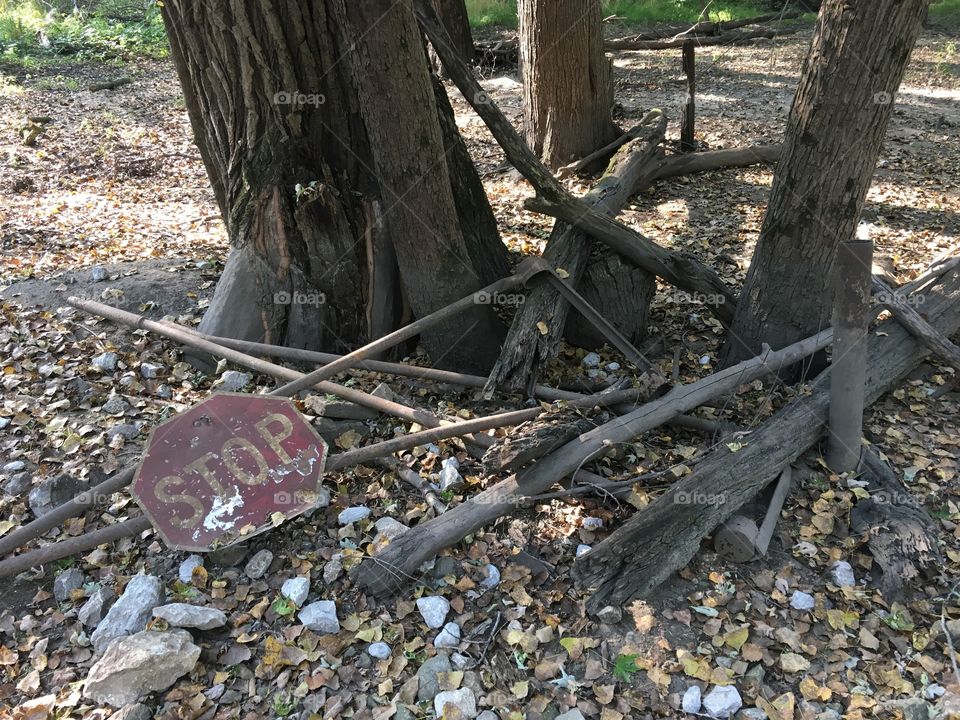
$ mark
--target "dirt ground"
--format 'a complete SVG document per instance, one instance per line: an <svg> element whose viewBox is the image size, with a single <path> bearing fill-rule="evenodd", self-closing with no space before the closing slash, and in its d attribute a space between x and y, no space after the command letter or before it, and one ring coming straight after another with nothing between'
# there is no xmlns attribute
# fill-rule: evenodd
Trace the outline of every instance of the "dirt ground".
<svg viewBox="0 0 960 720"><path fill-rule="evenodd" d="M202 637L205 659L195 673L147 702L161 717L402 717L393 703L435 648L411 602L418 593L448 596L464 634L465 673L443 682L474 688L481 705L503 718L552 718L576 706L588 718L684 717L679 700L688 687L736 686L748 718L924 717L960 688L941 618L960 619L960 598L950 592L960 569L960 399L950 369L930 361L868 412L866 431L937 524L944 561L942 574L919 584L910 602L888 603L876 590L876 569L862 541L848 527L855 493L812 456L805 458L767 557L739 565L721 561L707 540L696 559L653 597L600 619L587 615L584 595L567 576L578 545L598 542L635 508L600 497L546 502L486 529L444 555L408 596L377 604L353 590L343 575L319 580L337 552L360 553L373 531L366 522L346 534L335 519L341 508L361 503L411 525L427 512L419 494L380 470L362 468L330 477L333 505L250 543L246 555L269 546L276 557L264 580L247 582L239 558L208 558L209 585L178 586L175 567L186 555L166 552L153 535L77 558L89 581L84 594L144 570L162 577L173 593L227 610L231 624ZM68 295L96 298L137 312L195 322L202 314L225 256L226 237L191 134L173 68L169 62L145 61L129 68L95 65L0 69L0 289L4 321L0 329L0 461L23 461L35 484L62 472L89 480L94 466L108 473L137 458L150 427L208 395L218 378L186 367L175 344L86 318L63 306ZM915 52L897 103L865 214L879 253L905 282L957 243L960 197L960 58L954 38L927 32ZM629 205L620 218L665 247L694 253L734 285L742 283L760 226L773 172L758 166L660 182ZM75 617L83 598L57 604L50 595L55 567L21 578L0 596L0 709L53 694L61 717L105 717L72 694L93 661ZM710 150L780 140L809 36L808 28L796 35L747 47L705 50L698 56L698 139ZM451 88L459 125L480 168L505 241L516 255L541 251L552 223L521 207L531 188L503 165L503 155L468 104ZM713 371L722 329L703 309L661 285L653 307L650 335L663 337L657 360L665 373L690 382ZM678 51L619 53L614 60L619 122L626 128L655 106L667 111L674 141L684 88ZM717 439L662 427L600 464L611 477L669 466L681 477ZM304 631L273 602L284 577L313 572L315 593L338 600L346 628L333 643ZM385 379L402 397L441 414L479 415L520 405L517 398L484 399L477 393L358 372L351 382L368 391ZM794 396L795 389L769 385L745 388L726 405L703 413L750 429ZM467 486L451 502L483 486L479 467L453 442L410 455L424 476L436 476L441 458L457 455ZM485 77L490 95L519 126L521 94L515 74ZM49 536L72 535L128 516L136 506L122 493L108 511L68 524ZM3 494L0 506L7 530L31 517L25 497ZM566 348L550 381L581 374L582 349ZM36 114L52 117L35 146L22 145L19 130ZM384 637L396 648L391 662L374 662L363 652L369 639ZM124 74L135 82L112 91L88 92L88 81ZM858 585L839 588L830 571L838 559L851 563ZM479 593L476 580L488 562L502 570L501 585ZM114 374L91 369L91 357L114 349L121 359ZM383 417L368 423L365 435L391 437L401 424ZM812 611L790 607L796 590L816 598ZM134 439L109 437L118 422L137 426ZM143 378L144 362L163 367L160 379ZM119 415L103 408L115 394L127 405ZM651 485L634 502L641 506L664 488ZM335 441L342 450L360 440L345 433ZM492 618L507 625L487 638ZM104 268L106 279L94 280L93 266ZM604 350L603 362L624 360Z"/></svg>

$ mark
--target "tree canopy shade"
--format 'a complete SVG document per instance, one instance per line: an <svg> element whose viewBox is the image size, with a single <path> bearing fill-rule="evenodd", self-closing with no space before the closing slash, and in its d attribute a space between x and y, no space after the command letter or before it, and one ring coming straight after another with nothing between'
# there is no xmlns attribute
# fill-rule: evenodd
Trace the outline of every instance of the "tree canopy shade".
<svg viewBox="0 0 960 720"><path fill-rule="evenodd" d="M286 0L270 4L245 1L227 4L171 0L163 4L164 19L195 135L227 227L232 251L200 329L211 334L311 348L344 349L387 332L413 317L423 316L506 274L506 255L482 187L456 128L446 97L432 86L427 56L408 1ZM435 364L480 369L491 365L503 331L490 306L478 305L461 318L427 333L423 338Z"/></svg>
<svg viewBox="0 0 960 720"><path fill-rule="evenodd" d="M764 342L777 349L829 326L832 303L830 287L831 270L839 243L854 236L893 107L894 98L920 30L927 0L873 0L869 2L826 0L822 8L789 118L784 147L774 178L769 204L724 353L727 365L757 354Z"/></svg>

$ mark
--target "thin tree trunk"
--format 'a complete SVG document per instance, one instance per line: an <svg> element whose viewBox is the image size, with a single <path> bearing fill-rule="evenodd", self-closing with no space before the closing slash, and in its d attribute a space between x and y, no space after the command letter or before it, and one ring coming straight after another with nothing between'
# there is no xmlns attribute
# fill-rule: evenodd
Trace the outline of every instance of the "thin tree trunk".
<svg viewBox="0 0 960 720"><path fill-rule="evenodd" d="M783 152L776 171L767 211L722 360L728 365L756 353L764 342L777 349L830 324L832 299L829 281L838 243L853 238L891 113L894 99L919 31L924 0L828 0L823 5L789 118Z"/></svg>
<svg viewBox="0 0 960 720"><path fill-rule="evenodd" d="M433 5L447 32L453 43L453 47L457 54L464 62L471 63L474 56L474 44L465 0L432 0ZM442 71L442 65L437 57L432 54L432 59L435 70Z"/></svg>
<svg viewBox="0 0 960 720"><path fill-rule="evenodd" d="M615 138L618 134L611 118L612 100L610 78L610 63L604 53L600 0L520 0L518 4L521 66L524 97L524 126L528 144L548 166L555 169L592 152Z"/></svg>
<svg viewBox="0 0 960 720"><path fill-rule="evenodd" d="M282 0L268 5L238 0L226 7L172 0L164 4L163 13L194 132L228 230L233 250L200 329L211 334L297 346L341 351L397 327L408 313L420 317L484 285L462 232L426 59L408 2L349 3L342 0ZM422 338L436 363L487 369L503 334L490 308L477 307L459 322Z"/></svg>

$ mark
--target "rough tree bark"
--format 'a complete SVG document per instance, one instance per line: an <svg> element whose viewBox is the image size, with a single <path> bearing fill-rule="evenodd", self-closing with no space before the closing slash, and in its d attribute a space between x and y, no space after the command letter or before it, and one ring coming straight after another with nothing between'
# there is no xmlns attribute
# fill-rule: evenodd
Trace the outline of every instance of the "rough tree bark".
<svg viewBox="0 0 960 720"><path fill-rule="evenodd" d="M920 19L927 0L827 0L823 6L790 114L784 147L774 178L769 204L723 357L727 365L754 354L764 341L774 348L782 347L829 324L832 301L829 280L838 243L853 238L893 107L893 97L899 85L920 28Z"/></svg>
<svg viewBox="0 0 960 720"><path fill-rule="evenodd" d="M433 5L446 30L453 43L453 48L457 54L464 62L471 63L474 56L474 44L465 0L432 0ZM437 57L431 54L435 69L442 72L442 65Z"/></svg>
<svg viewBox="0 0 960 720"><path fill-rule="evenodd" d="M555 169L589 153L614 139L618 134L611 118L612 98L610 64L604 53L600 0L520 0L518 4L521 72L523 77L524 125L527 142L549 167Z"/></svg>
<svg viewBox="0 0 960 720"><path fill-rule="evenodd" d="M465 150L446 153L426 56L409 3L285 0L267 5L240 0L227 5L170 0L162 10L193 130L227 228L233 250L200 329L211 334L296 346L340 350L388 332L410 316L422 316L482 286L488 271L473 264L488 251L501 252L491 232L460 233L461 209L455 189L469 208L480 202L476 193L459 193ZM436 363L486 369L495 357L502 332L490 308L479 306L457 321L422 338Z"/></svg>

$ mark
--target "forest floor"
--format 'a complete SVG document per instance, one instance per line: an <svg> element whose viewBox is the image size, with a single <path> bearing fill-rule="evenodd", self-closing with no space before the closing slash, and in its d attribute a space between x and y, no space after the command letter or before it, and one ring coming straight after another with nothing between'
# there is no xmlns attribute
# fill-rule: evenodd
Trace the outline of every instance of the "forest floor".
<svg viewBox="0 0 960 720"><path fill-rule="evenodd" d="M204 569L177 579L185 554L167 552L151 532L20 577L0 590L0 717L107 717L81 695L81 685L95 659L78 612L101 586L117 589L139 571L160 577L170 598L224 610L227 626L194 635L204 654L190 675L145 701L157 717L431 717L436 691L464 688L499 718L602 718L684 717L680 698L691 687L735 686L746 718L926 718L960 693L940 613L960 640L960 600L950 589L960 570L960 400L950 369L930 360L867 412L865 432L936 521L946 565L904 604L887 603L876 589L876 570L862 540L848 529L854 492L813 457L806 457L767 556L745 564L726 563L705 542L697 558L653 597L594 618L568 576L578 545L597 542L663 487L639 488L629 503L592 498L547 501L487 528L438 558L406 595L379 603L357 592L342 572L363 554L383 516L411 525L429 513L422 496L387 473L367 466L327 476L333 503L233 551L207 556ZM0 416L0 536L32 518L27 492L62 473L87 481L138 460L151 427L206 397L219 379L188 367L175 344L96 320L64 307L67 294L91 297L153 316L171 314L190 324L202 315L226 253L225 234L190 129L171 62L142 61L122 67L92 63L0 68L0 289L0 380L4 386ZM921 39L903 85L865 213L878 250L904 282L957 243L960 211L960 56L954 39L931 31ZM739 287L755 245L773 173L759 166L661 182L630 204L620 217L660 244L695 254ZM773 42L700 54L698 134L708 148L779 141L810 34L805 32ZM541 251L552 223L521 208L531 188L503 165L502 153L461 97L451 90L460 126L480 167L505 240L517 255ZM652 311L651 338L663 337L654 355L665 375L689 382L712 372L722 336L720 326L691 299L660 285ZM674 140L683 85L678 52L619 53L615 59L619 123L628 127L653 106L667 110ZM663 428L648 434L601 463L600 472L616 477L669 467L680 478L717 439ZM484 399L476 392L358 372L351 382L368 391L384 380L404 399L439 414L467 417L520 406L519 398ZM754 427L797 393L797 388L756 383L701 415ZM311 577L310 599L336 599L342 630L325 636L304 629L279 588L294 575ZM413 603L420 596L445 596L464 639L446 672L437 673L435 638ZM489 481L456 441L412 451L408 462L434 480L445 457L457 456L466 485L444 496L453 504ZM110 507L51 530L44 543L136 515L135 502L120 492ZM332 437L336 451L409 429L398 421L379 416ZM514 73L484 78L486 91L519 126L521 90ZM564 383L585 374L582 349L565 348L545 383ZM83 583L58 599L53 594L55 576L79 569ZM851 563L857 586L838 587L830 569L838 559ZM50 116L34 145L21 142L28 116ZM340 527L337 513L360 504L373 511L367 519ZM88 83L124 75L134 81L114 91L90 92ZM246 563L265 547L274 559L260 577ZM119 354L115 370L97 369L90 360L109 350ZM369 642L389 645L385 660L367 654ZM246 391L272 386L271 379L255 375ZM499 569L500 583L485 588L489 564ZM159 378L144 378L144 363L160 366ZM628 363L604 348L601 363Z"/></svg>

